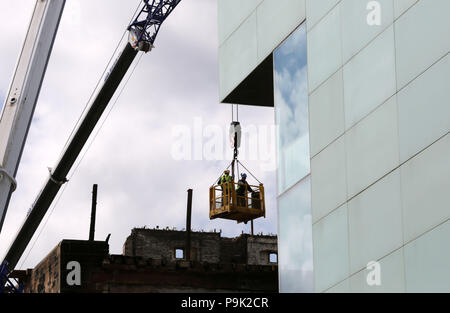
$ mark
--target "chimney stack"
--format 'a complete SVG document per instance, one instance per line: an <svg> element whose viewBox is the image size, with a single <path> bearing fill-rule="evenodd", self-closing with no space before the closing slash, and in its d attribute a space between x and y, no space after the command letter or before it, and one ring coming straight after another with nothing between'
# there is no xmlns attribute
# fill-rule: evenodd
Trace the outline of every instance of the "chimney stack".
<svg viewBox="0 0 450 313"><path fill-rule="evenodd" d="M192 205L192 197L193 191L192 189L188 189L187 211L186 226L187 237L186 254L186 260L190 262L191 254L191 225Z"/></svg>
<svg viewBox="0 0 450 313"><path fill-rule="evenodd" d="M92 195L92 199L91 216L90 228L89 237L89 241L94 241L95 226L96 220L96 216L97 196L97 191L98 185L96 184L93 185Z"/></svg>

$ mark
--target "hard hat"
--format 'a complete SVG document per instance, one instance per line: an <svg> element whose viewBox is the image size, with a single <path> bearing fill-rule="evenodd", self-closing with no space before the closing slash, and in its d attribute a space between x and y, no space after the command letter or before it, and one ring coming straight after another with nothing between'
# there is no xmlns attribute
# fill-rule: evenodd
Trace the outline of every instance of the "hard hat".
<svg viewBox="0 0 450 313"><path fill-rule="evenodd" d="M225 174L229 174L231 172L229 170L225 170L224 172Z"/></svg>
<svg viewBox="0 0 450 313"><path fill-rule="evenodd" d="M246 173L242 173L241 176L242 178L246 179L247 178L247 174Z"/></svg>

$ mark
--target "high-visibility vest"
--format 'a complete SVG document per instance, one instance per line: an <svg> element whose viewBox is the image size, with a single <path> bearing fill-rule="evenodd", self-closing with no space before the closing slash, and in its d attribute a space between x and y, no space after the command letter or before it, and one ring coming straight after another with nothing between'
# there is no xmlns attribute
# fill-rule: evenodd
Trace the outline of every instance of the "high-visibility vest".
<svg viewBox="0 0 450 313"><path fill-rule="evenodd" d="M221 183L231 182L229 181L233 180L231 178L231 176L227 175L223 175L221 179Z"/></svg>

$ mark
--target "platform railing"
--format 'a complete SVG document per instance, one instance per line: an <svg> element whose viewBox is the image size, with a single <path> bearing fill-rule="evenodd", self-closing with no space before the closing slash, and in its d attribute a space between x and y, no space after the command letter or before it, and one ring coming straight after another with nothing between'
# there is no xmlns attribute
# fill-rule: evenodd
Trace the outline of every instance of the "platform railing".
<svg viewBox="0 0 450 313"><path fill-rule="evenodd" d="M265 210L264 188L262 184L258 186L254 185L249 185L252 191L246 189L243 195L237 194L238 183L232 182L225 182L227 183L219 184L215 185L210 188L210 211L220 209L232 210L237 207L242 208L248 208L252 209Z"/></svg>

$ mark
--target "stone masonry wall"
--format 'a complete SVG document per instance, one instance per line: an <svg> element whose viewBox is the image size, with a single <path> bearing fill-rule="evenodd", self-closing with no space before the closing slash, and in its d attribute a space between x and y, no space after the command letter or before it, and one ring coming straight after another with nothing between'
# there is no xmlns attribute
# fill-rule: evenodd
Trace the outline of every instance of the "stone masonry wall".
<svg viewBox="0 0 450 313"><path fill-rule="evenodd" d="M277 253L277 236L261 235L253 236L246 234L233 238L222 238L220 233L214 232L191 232L191 261L214 263L230 263L260 265L275 265L269 262L269 255L272 253ZM131 235L127 238L123 248L123 254L126 256L133 256L170 261L176 260L175 255L175 249L186 249L186 231L151 229L133 229Z"/></svg>
<svg viewBox="0 0 450 313"><path fill-rule="evenodd" d="M137 256L145 258L160 259L171 261L176 260L175 255L175 249L186 249L186 232L182 231L147 229L133 229L131 234L126 240L123 250L124 255L129 256ZM218 263L220 254L220 233L200 232L191 232L191 260L201 262Z"/></svg>
<svg viewBox="0 0 450 313"><path fill-rule="evenodd" d="M277 236L247 236L247 264L254 265L271 265L277 263L271 263L269 257L270 254L273 253L277 254Z"/></svg>

